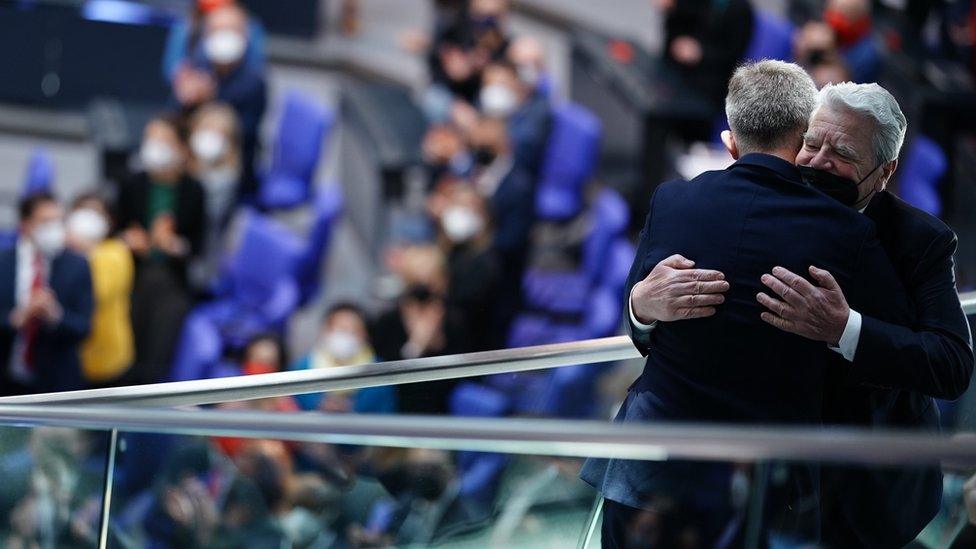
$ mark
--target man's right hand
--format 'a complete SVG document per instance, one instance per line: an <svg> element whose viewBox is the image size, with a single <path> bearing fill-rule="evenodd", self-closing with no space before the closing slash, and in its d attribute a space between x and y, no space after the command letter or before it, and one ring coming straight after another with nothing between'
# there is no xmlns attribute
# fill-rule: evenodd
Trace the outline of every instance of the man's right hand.
<svg viewBox="0 0 976 549"><path fill-rule="evenodd" d="M630 297L634 314L640 322L649 324L655 321L671 321L707 317L716 313L715 307L724 302L724 292L728 291L729 285L722 272L704 269L694 269L695 262L677 254L660 261L651 271L646 278L634 285Z"/></svg>

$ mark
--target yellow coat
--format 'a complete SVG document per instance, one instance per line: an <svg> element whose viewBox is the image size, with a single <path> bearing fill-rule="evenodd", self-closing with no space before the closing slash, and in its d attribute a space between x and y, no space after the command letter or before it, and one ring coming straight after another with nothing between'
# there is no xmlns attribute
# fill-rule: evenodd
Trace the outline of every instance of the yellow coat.
<svg viewBox="0 0 976 549"><path fill-rule="evenodd" d="M81 359L84 378L91 383L103 383L119 378L131 365L134 358L134 341L130 311L130 297L132 292L134 276L134 262L130 252L123 242L117 239L108 239L97 245L90 253L89 259L94 291L94 309L89 337L82 344Z"/></svg>

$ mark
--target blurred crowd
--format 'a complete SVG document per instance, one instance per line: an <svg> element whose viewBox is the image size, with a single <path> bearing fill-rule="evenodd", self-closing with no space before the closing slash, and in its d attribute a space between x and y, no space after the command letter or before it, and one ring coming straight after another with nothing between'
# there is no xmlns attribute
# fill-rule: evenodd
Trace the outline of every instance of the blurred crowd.
<svg viewBox="0 0 976 549"><path fill-rule="evenodd" d="M0 253L0 355L6 363L0 392L7 395L160 382L177 379L320 369L612 335L620 320L619 282L605 282L600 270L622 263L625 275L633 256L592 255L601 244L600 186L587 184L570 190L571 214L551 215L539 204L540 182L548 171L574 160L549 155L559 99L539 40L511 32L508 0L437 0L434 29L416 45L424 47L431 81L417 101L428 123L421 145L426 185L422 199L392 231L382 253L382 267L394 282L393 298L378 309L369 296L351 296L324 306L313 346L286 350L285 322L257 322L221 341L218 359L225 368L175 372L189 317L227 292L241 217L272 214L257 197L265 181L259 132L268 102L265 28L233 0L198 0L186 18L172 29L161 69L171 84L170 109L146 123L130 176L115 186L100 185L64 204L45 189L26 191L19 206L20 225L13 245ZM444 525L482 520L491 513L507 459L501 456L228 438L186 438L125 434L117 472L112 534L119 543L150 547L359 547L428 541ZM0 458L3 477L17 481L0 489L0 516L10 516L5 547L91 546L97 533L104 438L70 431L35 429L23 445ZM588 369L574 378L544 378L544 387L561 387L549 407L520 406L525 392L540 387L518 377L465 386L454 380L258 400L217 406L224 409L331 413L501 415L517 414L602 415L606 409L592 405L597 378ZM752 35L753 9L747 0L655 0L665 15L663 60L686 75L688 84L715 101L724 96L728 76L743 56ZM809 14L792 39L792 54L819 83L875 80L896 36L876 29L870 0L828 0L822 3L797 2ZM976 4L909 1L909 8L933 15L938 30L912 27L900 39L927 39L933 53L975 67ZM557 273L555 301L579 301L578 309L545 309L538 295L527 296L527 273ZM342 7L342 31L356 35L361 25L358 2L348 1ZM610 302L606 327L587 317L591 294ZM582 272L589 261L597 272L583 285L561 274ZM575 479L577 465L552 460L561 477ZM525 334L541 314L547 327ZM674 526L673 540L694 538Z"/></svg>

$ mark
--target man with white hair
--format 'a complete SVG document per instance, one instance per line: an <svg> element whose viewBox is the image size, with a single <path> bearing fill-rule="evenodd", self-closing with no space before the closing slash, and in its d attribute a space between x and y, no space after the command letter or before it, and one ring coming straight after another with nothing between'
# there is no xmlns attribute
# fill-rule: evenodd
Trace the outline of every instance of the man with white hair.
<svg viewBox="0 0 976 549"><path fill-rule="evenodd" d="M819 424L823 418L823 395L828 383L830 352L825 345L774 329L760 319L762 309L755 297L763 288L759 278L775 266L796 271L815 264L831 272L859 310L890 322L909 324L913 309L868 219L806 184L794 163L818 94L811 79L798 65L776 61L764 61L739 67L729 82L726 111L731 130L722 137L737 162L725 170L705 173L688 182L676 181L660 184L653 198L627 285L629 326L634 343L648 358L644 371L628 392L616 421L693 421L780 424ZM685 510L685 524L658 525L659 532L674 532L674 540L659 540L658 547L675 546L690 535L707 547L717 542L735 521L729 492L731 465L618 460L588 460L580 475L604 494L603 546L624 547L641 541L630 536L643 513L660 513L662 497ZM808 494L818 489L815 468L799 472ZM770 512L791 519L799 508L786 505ZM802 535L818 536L818 523Z"/></svg>
<svg viewBox="0 0 976 549"><path fill-rule="evenodd" d="M939 429L938 410L931 398L956 399L968 389L974 361L970 329L956 291L952 260L958 242L952 230L938 219L902 201L884 189L898 167L898 156L908 125L895 99L879 85L844 83L823 88L796 161L806 173L808 181L874 220L879 237L916 311L912 324L891 323L849 306L844 292L828 271L810 271L817 285L787 270L764 274L763 281L772 295L762 292L757 298L767 309L762 319L778 328L829 345L839 354L838 379L825 399L826 422L834 423ZM902 546L922 529L938 509L942 483L937 471L917 476L874 473L860 477L858 498L851 498L851 476L825 476L825 519L838 547L858 543L874 546ZM890 498L894 485L907 498ZM879 501L869 504L865 498L874 496Z"/></svg>

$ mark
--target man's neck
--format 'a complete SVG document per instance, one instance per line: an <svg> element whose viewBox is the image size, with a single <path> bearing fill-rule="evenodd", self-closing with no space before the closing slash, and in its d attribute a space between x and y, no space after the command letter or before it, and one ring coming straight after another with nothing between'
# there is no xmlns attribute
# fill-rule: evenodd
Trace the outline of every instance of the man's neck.
<svg viewBox="0 0 976 549"><path fill-rule="evenodd" d="M767 150L751 151L757 153L764 154L776 157L781 159L791 164L794 164L797 155L797 151L793 150L782 150Z"/></svg>

